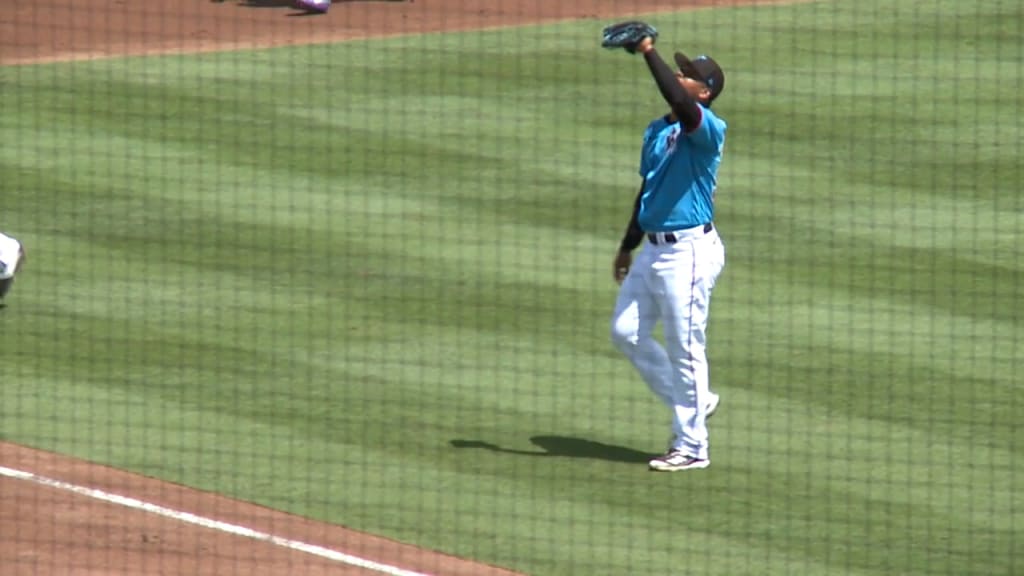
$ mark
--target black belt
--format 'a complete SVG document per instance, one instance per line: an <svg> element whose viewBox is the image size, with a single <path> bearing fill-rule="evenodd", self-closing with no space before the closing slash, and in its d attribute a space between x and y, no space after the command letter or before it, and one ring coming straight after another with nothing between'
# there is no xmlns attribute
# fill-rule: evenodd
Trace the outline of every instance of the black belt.
<svg viewBox="0 0 1024 576"><path fill-rule="evenodd" d="M670 233L663 233L662 235L666 244L673 244L679 240L673 233L669 232ZM647 237L650 242L655 245L659 244L658 234L648 232ZM706 223L703 228L703 233L706 234L712 231L714 227L712 223Z"/></svg>

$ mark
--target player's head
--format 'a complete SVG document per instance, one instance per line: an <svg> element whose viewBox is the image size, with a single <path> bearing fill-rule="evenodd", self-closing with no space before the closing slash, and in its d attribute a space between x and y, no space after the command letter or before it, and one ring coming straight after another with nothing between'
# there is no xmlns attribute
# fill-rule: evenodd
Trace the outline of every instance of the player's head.
<svg viewBox="0 0 1024 576"><path fill-rule="evenodd" d="M679 70L678 76L683 87L694 97L709 106L724 88L725 80L724 73L718 64L710 57L706 55L701 55L692 60L680 52L676 52L674 57Z"/></svg>

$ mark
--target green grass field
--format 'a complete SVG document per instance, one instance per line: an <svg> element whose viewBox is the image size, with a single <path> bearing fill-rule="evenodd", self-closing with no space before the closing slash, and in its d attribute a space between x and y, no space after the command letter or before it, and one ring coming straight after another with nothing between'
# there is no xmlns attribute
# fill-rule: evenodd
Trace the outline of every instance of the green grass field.
<svg viewBox="0 0 1024 576"><path fill-rule="evenodd" d="M713 383L724 403L712 424L713 467L703 472L660 476L646 471L646 456L663 448L669 417L608 341L608 318L615 295L610 263L633 200L641 130L664 107L641 59L598 49L600 21L234 53L127 59L0 69L4 106L0 111L0 227L27 243L30 258L0 317L0 439L67 453L538 575L1008 575L1024 573L1024 401L1024 236L1022 4L1005 0L862 0L652 16L667 47L714 53L730 79L716 110L731 123L716 218L729 254L714 300L710 337Z"/></svg>

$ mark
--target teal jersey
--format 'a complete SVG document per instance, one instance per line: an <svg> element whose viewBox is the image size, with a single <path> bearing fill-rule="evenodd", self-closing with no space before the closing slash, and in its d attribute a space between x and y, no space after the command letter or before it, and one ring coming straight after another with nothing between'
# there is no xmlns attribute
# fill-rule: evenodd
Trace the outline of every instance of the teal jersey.
<svg viewBox="0 0 1024 576"><path fill-rule="evenodd" d="M687 134L680 122L668 122L665 116L651 122L645 130L639 172L644 179L638 216L639 227L648 232L662 232L689 228L712 222L714 217L714 194L717 182L717 174L724 146L727 124L707 107L701 106L702 118L699 127Z"/></svg>

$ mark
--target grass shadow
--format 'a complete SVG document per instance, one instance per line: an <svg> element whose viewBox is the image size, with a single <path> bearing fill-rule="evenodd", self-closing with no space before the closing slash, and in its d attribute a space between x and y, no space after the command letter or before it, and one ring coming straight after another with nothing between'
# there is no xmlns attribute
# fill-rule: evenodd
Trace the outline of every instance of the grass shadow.
<svg viewBox="0 0 1024 576"><path fill-rule="evenodd" d="M590 440L572 437L544 435L530 437L531 442L542 451L533 451L504 448L492 443L479 440L456 439L449 442L454 448L465 449L479 449L493 452L517 455L540 457L560 457L594 459L616 462L633 463L646 463L653 455L626 447L613 445Z"/></svg>

